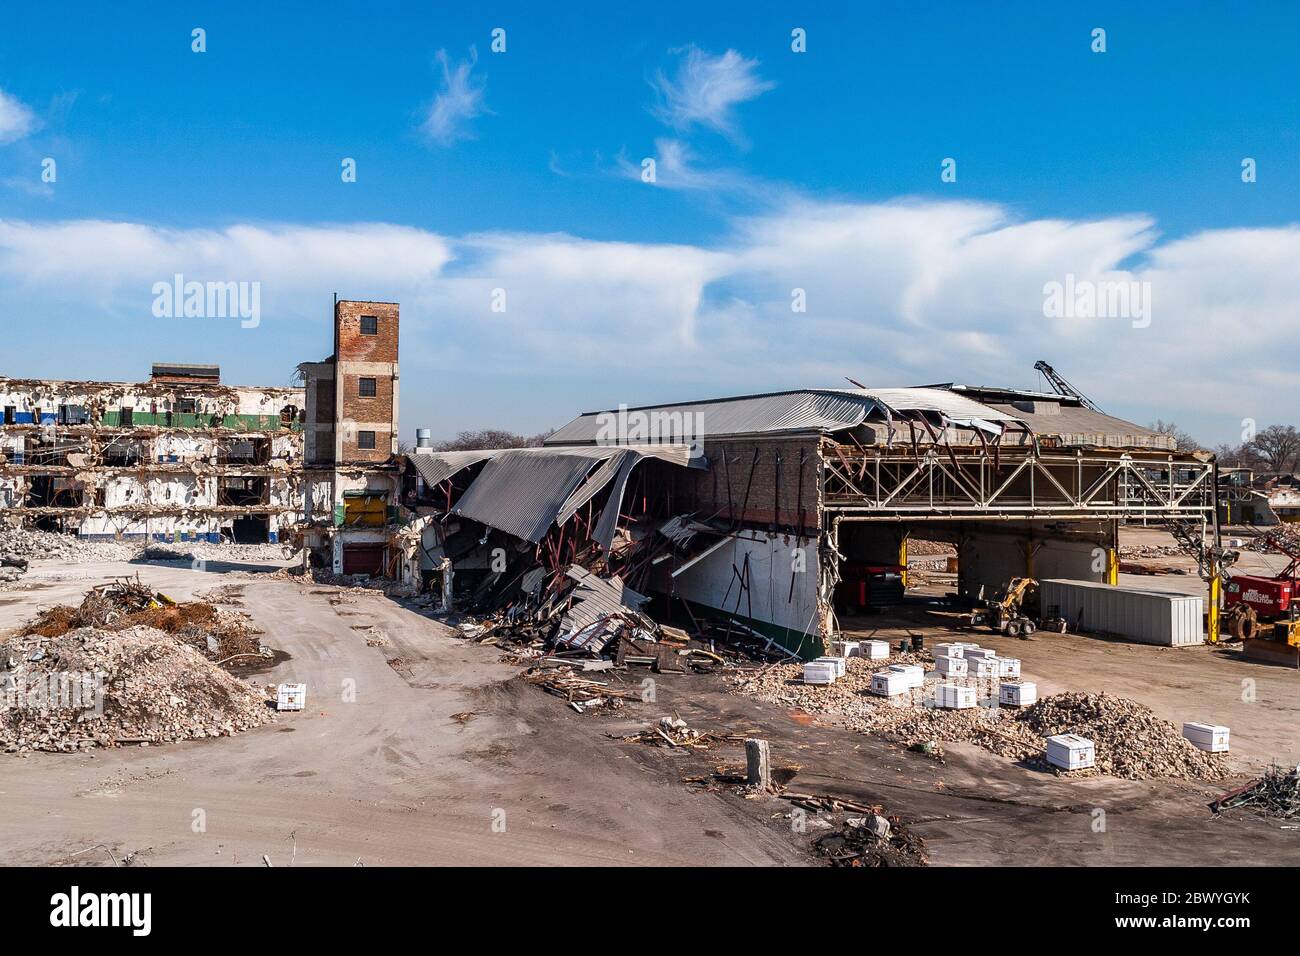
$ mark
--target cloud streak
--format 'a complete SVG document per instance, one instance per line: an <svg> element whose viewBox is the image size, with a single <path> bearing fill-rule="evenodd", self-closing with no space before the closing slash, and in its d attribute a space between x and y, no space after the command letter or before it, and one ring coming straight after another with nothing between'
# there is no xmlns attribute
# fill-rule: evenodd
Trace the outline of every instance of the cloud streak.
<svg viewBox="0 0 1300 956"><path fill-rule="evenodd" d="M452 64L446 50L440 50L435 54L442 73L442 86L428 110L420 128L429 141L443 147L451 146L458 141L476 138L470 126L472 121L487 112L484 83L471 75L477 60L476 48L471 47L469 59Z"/></svg>
<svg viewBox="0 0 1300 956"><path fill-rule="evenodd" d="M731 49L720 55L713 55L692 45L678 52L680 56L675 73L670 77L660 70L650 83L658 95L658 102L652 113L664 123L681 132L696 126L708 128L734 139L740 135L734 110L738 105L758 97L776 85L758 76L758 60L750 59Z"/></svg>

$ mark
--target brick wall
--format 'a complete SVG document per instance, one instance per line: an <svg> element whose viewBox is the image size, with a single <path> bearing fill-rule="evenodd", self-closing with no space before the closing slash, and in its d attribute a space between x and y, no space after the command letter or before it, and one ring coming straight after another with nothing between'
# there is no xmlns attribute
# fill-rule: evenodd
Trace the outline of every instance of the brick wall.
<svg viewBox="0 0 1300 956"><path fill-rule="evenodd" d="M337 392L335 398L340 418L346 423L342 433L341 462L385 462L394 453L398 421L398 368L399 308L396 303L340 300L336 308L336 334ZM374 396L362 396L359 391L361 378L374 378L376 387ZM373 315L377 321L376 335L362 334L362 318ZM372 430L375 434L375 448L360 448L359 433Z"/></svg>
<svg viewBox="0 0 1300 956"><path fill-rule="evenodd" d="M679 488L681 511L695 510L707 516L716 512L722 519L732 514L750 524L794 528L799 524L801 510L803 528L815 531L819 524L820 464L817 437L791 439L759 440L704 440L704 452L710 464L708 471L685 473ZM800 455L803 451L802 494L800 498ZM747 482L749 486L748 503L742 514ZM730 484L730 509L728 503L728 480Z"/></svg>
<svg viewBox="0 0 1300 956"><path fill-rule="evenodd" d="M341 300L337 304L336 320L337 328L337 356L340 361L353 361L398 363L399 319L399 306L395 303L365 302ZM361 335L361 316L375 316L379 322L377 335Z"/></svg>

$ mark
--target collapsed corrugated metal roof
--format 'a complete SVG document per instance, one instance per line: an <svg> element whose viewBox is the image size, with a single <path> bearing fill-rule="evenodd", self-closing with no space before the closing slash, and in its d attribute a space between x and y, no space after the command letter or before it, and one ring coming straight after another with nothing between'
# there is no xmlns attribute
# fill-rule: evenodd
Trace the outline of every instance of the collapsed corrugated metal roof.
<svg viewBox="0 0 1300 956"><path fill-rule="evenodd" d="M593 532L593 539L607 549L611 546L627 479L635 465L650 457L685 467L703 468L707 464L684 445L625 446L603 445L482 450L408 455L409 460L427 484L435 485L480 462L487 462L452 509L454 513L531 542L540 541L554 523L563 523L612 482L614 486Z"/></svg>

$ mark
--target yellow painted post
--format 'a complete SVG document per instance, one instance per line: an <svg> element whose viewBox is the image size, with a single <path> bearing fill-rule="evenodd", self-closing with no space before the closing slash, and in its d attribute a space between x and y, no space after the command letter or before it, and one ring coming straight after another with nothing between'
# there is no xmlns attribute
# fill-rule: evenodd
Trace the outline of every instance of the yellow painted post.
<svg viewBox="0 0 1300 956"><path fill-rule="evenodd" d="M908 564L907 537L905 536L899 540L898 557L898 563L902 568L901 577L903 586L905 590L908 585Z"/></svg>
<svg viewBox="0 0 1300 956"><path fill-rule="evenodd" d="M1107 549L1107 560L1106 583L1113 586L1119 585L1119 561L1117 548L1112 547Z"/></svg>
<svg viewBox="0 0 1300 956"><path fill-rule="evenodd" d="M1213 644L1218 644L1220 635L1220 621L1219 606L1221 586L1221 579L1218 573L1214 573L1210 578L1209 585L1208 632L1208 641Z"/></svg>

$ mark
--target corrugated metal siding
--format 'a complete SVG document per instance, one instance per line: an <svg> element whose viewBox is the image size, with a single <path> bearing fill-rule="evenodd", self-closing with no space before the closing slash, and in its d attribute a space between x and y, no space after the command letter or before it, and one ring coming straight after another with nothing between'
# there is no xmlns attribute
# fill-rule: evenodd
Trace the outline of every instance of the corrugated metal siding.
<svg viewBox="0 0 1300 956"><path fill-rule="evenodd" d="M1041 581L1040 601L1045 614L1059 613L1073 629L1118 635L1138 642L1167 646L1182 646L1202 643L1204 639L1203 626L1204 603L1202 597L1119 587L1091 582L1048 579Z"/></svg>

